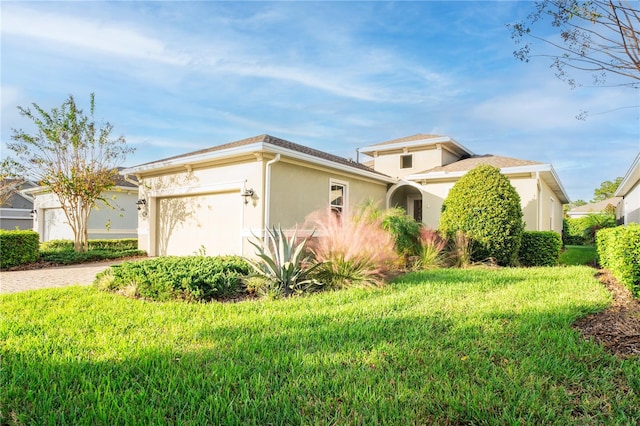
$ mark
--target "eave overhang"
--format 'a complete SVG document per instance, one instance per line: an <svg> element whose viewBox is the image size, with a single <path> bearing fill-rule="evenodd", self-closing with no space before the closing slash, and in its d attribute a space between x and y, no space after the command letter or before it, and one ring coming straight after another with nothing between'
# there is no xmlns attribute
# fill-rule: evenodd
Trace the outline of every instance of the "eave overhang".
<svg viewBox="0 0 640 426"><path fill-rule="evenodd" d="M500 172L506 176L522 174L538 174L541 178L551 189L556 195L562 204L568 204L570 200L553 166L549 164L534 165L510 167L501 168ZM444 180L457 180L469 171L457 171L453 172L441 171L432 171L434 172L419 173L406 176L405 180L428 182L429 181Z"/></svg>

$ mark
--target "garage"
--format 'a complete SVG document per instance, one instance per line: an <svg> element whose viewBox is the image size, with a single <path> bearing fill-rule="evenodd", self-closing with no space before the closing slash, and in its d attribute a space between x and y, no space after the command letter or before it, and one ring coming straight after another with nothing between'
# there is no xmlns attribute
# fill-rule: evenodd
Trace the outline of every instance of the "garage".
<svg viewBox="0 0 640 426"><path fill-rule="evenodd" d="M60 240L64 239L73 241L74 237L73 231L62 208L47 208L42 210L42 241Z"/></svg>
<svg viewBox="0 0 640 426"><path fill-rule="evenodd" d="M241 197L235 191L221 193L157 198L157 219L156 250L157 255L188 255L201 254L203 247L206 255L241 254L241 237L242 203Z"/></svg>

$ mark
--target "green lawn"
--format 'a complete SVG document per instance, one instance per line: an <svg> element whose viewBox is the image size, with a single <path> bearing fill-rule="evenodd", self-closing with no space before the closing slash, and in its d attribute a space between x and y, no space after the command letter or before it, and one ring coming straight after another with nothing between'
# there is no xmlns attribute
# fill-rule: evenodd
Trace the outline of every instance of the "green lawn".
<svg viewBox="0 0 640 426"><path fill-rule="evenodd" d="M595 266L596 252L595 246L589 246L567 245L561 254L558 262L562 265L586 265Z"/></svg>
<svg viewBox="0 0 640 426"><path fill-rule="evenodd" d="M607 307L611 297L593 277L594 270L585 266L560 268L440 270L408 274L386 288L347 290L284 300L202 304L158 303L127 299L82 286L0 296L0 337L1 345L0 424L74 425L235 424L242 425L339 424L556 424L561 425L636 424L640 418L640 362L638 358L621 360L582 338L570 326L574 319Z"/></svg>

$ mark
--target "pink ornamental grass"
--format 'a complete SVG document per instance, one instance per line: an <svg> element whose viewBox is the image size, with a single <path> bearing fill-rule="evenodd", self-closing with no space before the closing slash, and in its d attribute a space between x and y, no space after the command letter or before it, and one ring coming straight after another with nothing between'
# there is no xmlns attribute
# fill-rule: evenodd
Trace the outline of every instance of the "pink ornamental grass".
<svg viewBox="0 0 640 426"><path fill-rule="evenodd" d="M321 278L331 286L342 287L357 284L380 284L382 280L382 275L391 268L398 259L395 249L392 235L381 228L381 219L368 218L362 215L357 218L350 216L339 216L329 211L318 211L308 217L308 222L316 231L316 238L310 242L309 247L317 261L325 264L320 273Z"/></svg>

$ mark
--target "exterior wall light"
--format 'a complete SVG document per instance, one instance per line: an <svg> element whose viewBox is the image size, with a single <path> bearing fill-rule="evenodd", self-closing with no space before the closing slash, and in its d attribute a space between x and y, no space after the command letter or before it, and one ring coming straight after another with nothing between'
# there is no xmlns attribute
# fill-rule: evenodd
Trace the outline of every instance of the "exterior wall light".
<svg viewBox="0 0 640 426"><path fill-rule="evenodd" d="M140 199L136 201L137 209L138 210L140 211L145 205L146 207L146 199Z"/></svg>
<svg viewBox="0 0 640 426"><path fill-rule="evenodd" d="M36 219L37 219L37 211L36 209L32 209L30 212L30 217Z"/></svg>
<svg viewBox="0 0 640 426"><path fill-rule="evenodd" d="M253 197L255 195L255 191L252 189L245 189L241 194L242 198L243 196L245 200L245 204L248 204L249 202L249 198Z"/></svg>

